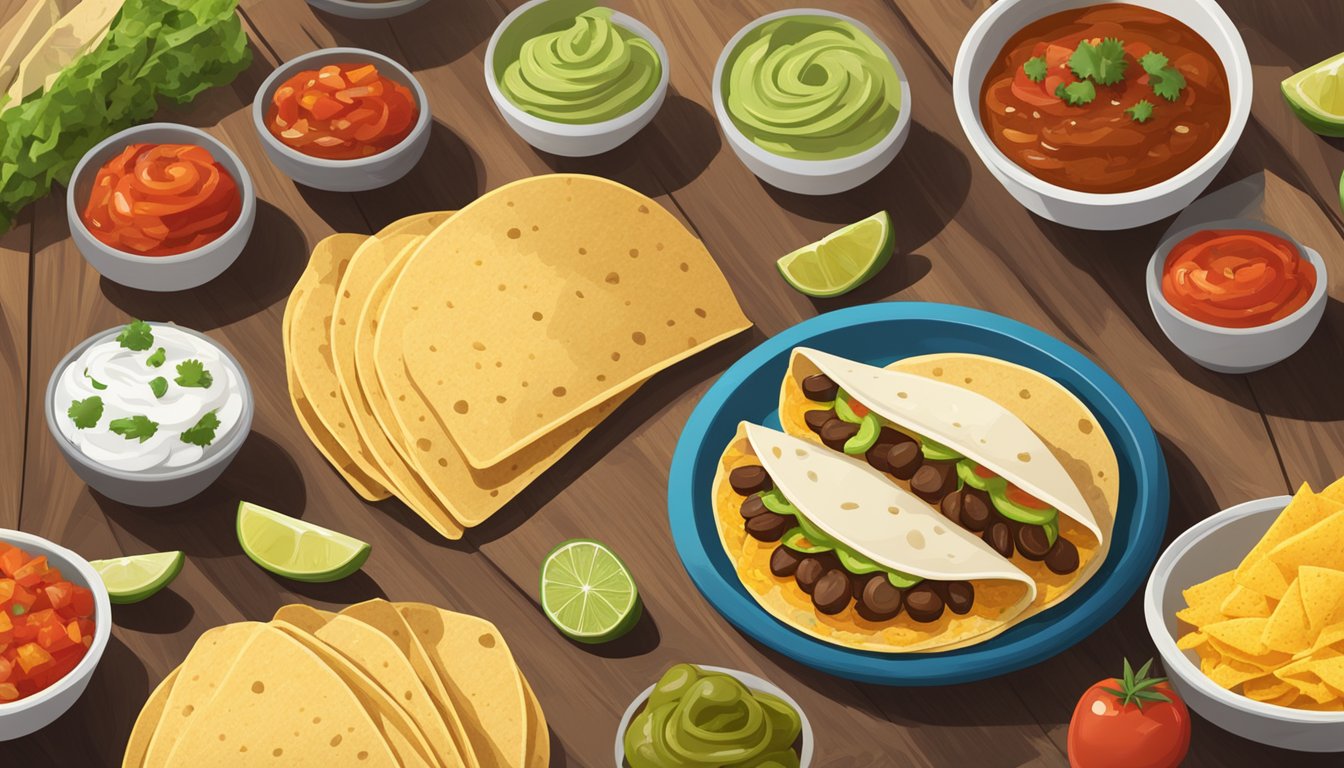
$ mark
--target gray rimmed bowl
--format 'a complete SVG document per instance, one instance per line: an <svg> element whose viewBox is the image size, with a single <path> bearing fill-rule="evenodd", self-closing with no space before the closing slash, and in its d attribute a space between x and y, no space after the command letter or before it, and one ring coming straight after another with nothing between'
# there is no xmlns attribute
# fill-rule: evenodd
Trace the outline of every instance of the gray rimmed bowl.
<svg viewBox="0 0 1344 768"><path fill-rule="evenodd" d="M1225 731L1265 744L1292 750L1316 752L1344 752L1344 713L1302 710L1256 701L1220 687L1201 672L1196 651L1181 651L1176 644L1179 628L1175 613L1186 606L1181 591L1234 568L1262 537L1293 497L1281 496L1247 502L1225 510L1197 523L1176 539L1157 560L1143 597L1145 621L1171 683L1190 708Z"/></svg>
<svg viewBox="0 0 1344 768"><path fill-rule="evenodd" d="M409 69L391 58L369 50L350 47L334 47L311 52L292 59L277 67L260 86L252 104L253 122L267 156L279 169L298 183L317 189L340 192L364 191L389 185L409 173L421 159L429 142L432 118L426 93ZM308 156L282 143L267 129L265 119L272 97L281 84L300 70L320 68L326 64L373 63L380 74L409 88L413 93L418 111L417 119L409 135L398 144L378 154L350 160L333 160Z"/></svg>
<svg viewBox="0 0 1344 768"><path fill-rule="evenodd" d="M48 726L69 710L85 691L107 647L113 622L109 595L100 577L85 558L42 537L16 530L0 529L0 541L17 547L32 555L46 555L49 564L60 569L66 579L93 592L95 606L93 615L94 629L93 639L85 655L72 670L52 685L34 695L10 703L0 703L0 742L21 738Z"/></svg>
<svg viewBox="0 0 1344 768"><path fill-rule="evenodd" d="M199 494L216 481L234 459L249 435L255 407L253 393L244 368L230 352L207 335L191 329L173 325L176 329L205 341L220 352L238 372L243 395L243 404L238 427L199 461L188 466L159 471L134 472L110 468L86 456L65 437L56 421L61 412L54 403L61 373L92 345L117 335L121 330L121 326L97 333L76 346L62 358L51 374L45 393L44 406L46 424L62 454L75 474L92 489L109 498L127 505L142 507L163 507L183 502Z"/></svg>
<svg viewBox="0 0 1344 768"><path fill-rule="evenodd" d="M801 722L800 768L811 768L815 743L813 729L805 712L795 699L776 685L754 674L723 667L695 664L699 669L724 674L735 678L752 690L774 695L789 704L799 715ZM625 761L624 736L632 721L647 701L657 684L651 685L635 697L625 712L620 722L616 733L614 757L615 768L628 768L629 764Z"/></svg>
<svg viewBox="0 0 1344 768"><path fill-rule="evenodd" d="M186 290L209 282L229 268L245 248L254 225L257 206L254 182L239 157L226 145L204 131L194 127L169 123L151 123L124 130L95 145L78 163L67 186L67 216L71 237L77 248L91 266L109 280L132 288L160 292ZM136 143L168 143L191 144L205 148L234 179L241 197L242 206L238 221L219 238L197 249L173 256L146 256L125 252L105 244L94 237L82 220L82 212L89 199L98 170L129 145Z"/></svg>
<svg viewBox="0 0 1344 768"><path fill-rule="evenodd" d="M310 6L330 14L347 18L363 20L385 19L399 16L410 12L428 3L430 0L388 0L384 2L359 2L355 0L306 0Z"/></svg>

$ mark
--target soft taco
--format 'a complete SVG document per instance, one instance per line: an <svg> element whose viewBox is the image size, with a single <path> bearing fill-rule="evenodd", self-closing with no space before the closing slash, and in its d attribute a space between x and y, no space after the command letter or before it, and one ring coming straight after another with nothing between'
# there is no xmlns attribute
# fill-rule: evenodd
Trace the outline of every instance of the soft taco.
<svg viewBox="0 0 1344 768"><path fill-rule="evenodd" d="M799 347L793 353L780 395L780 418L784 430L864 462L899 488L906 489L962 529L982 538L990 547L1033 578L1039 588L1030 616L1067 598L1098 570L1109 545L1118 499L1118 464L1114 451L1095 417L1079 399L1052 379L1029 369L987 356L946 354L901 360L884 369Z"/></svg>
<svg viewBox="0 0 1344 768"><path fill-rule="evenodd" d="M889 653L940 651L982 641L1005 629L1031 605L1037 591L1033 579L993 552L983 540L950 523L909 492L888 482L876 469L787 434L743 422L720 460L713 487L713 505L720 539L741 580L755 600L778 620L817 638L850 648Z"/></svg>

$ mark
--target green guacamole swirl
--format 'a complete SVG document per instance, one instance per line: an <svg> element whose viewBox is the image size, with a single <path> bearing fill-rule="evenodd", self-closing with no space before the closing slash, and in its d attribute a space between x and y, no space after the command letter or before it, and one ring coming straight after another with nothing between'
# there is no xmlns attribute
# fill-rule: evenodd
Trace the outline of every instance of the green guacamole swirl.
<svg viewBox="0 0 1344 768"><path fill-rule="evenodd" d="M538 32L523 42L517 59L508 64L499 81L502 92L514 104L525 112L550 121L572 124L590 124L613 119L634 109L647 100L656 90L662 74L662 62L650 42L611 21L611 9L591 8Z"/></svg>
<svg viewBox="0 0 1344 768"><path fill-rule="evenodd" d="M723 72L721 86L726 109L735 126L751 141L766 150L784 157L808 160L834 159L851 156L876 145L893 129L900 111L900 79L885 52L874 40L851 23L830 16L800 15L781 18L761 25L745 36L730 55Z"/></svg>
<svg viewBox="0 0 1344 768"><path fill-rule="evenodd" d="M801 717L789 704L775 696L750 690L732 676L706 671L687 663L672 666L658 682L643 711L635 717L624 737L626 760L634 768L798 768L800 763L794 744L801 732Z"/></svg>

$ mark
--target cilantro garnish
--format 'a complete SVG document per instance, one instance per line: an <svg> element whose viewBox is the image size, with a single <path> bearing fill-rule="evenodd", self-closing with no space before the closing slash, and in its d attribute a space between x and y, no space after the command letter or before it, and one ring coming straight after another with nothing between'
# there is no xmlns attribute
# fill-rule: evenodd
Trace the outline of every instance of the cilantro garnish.
<svg viewBox="0 0 1344 768"><path fill-rule="evenodd" d="M215 438L215 431L221 424L214 410L203 415L196 425L184 431L179 437L182 442L203 447L210 445Z"/></svg>
<svg viewBox="0 0 1344 768"><path fill-rule="evenodd" d="M1037 56L1026 61L1023 66L1024 71L1029 80L1033 82L1042 82L1046 76L1048 69L1046 61L1043 56Z"/></svg>
<svg viewBox="0 0 1344 768"><path fill-rule="evenodd" d="M123 328L116 338L121 347L135 351L143 351L149 349L153 342L152 330L148 323L138 320L134 320Z"/></svg>
<svg viewBox="0 0 1344 768"><path fill-rule="evenodd" d="M166 350L162 347L158 347L146 360L147 366L156 368L161 366L164 364L166 357Z"/></svg>
<svg viewBox="0 0 1344 768"><path fill-rule="evenodd" d="M178 375L175 379L176 383L184 387L190 387L209 388L213 381L212 375L204 367L203 363L196 359L190 359L176 365Z"/></svg>
<svg viewBox="0 0 1344 768"><path fill-rule="evenodd" d="M87 367L84 370L84 376L89 379L92 387L96 390L106 390L108 386L100 382L89 375Z"/></svg>
<svg viewBox="0 0 1344 768"><path fill-rule="evenodd" d="M164 377L160 376L153 379L149 382L149 385L156 398L162 398L168 389L168 382Z"/></svg>
<svg viewBox="0 0 1344 768"><path fill-rule="evenodd" d="M138 439L142 444L156 433L159 425L142 414L129 417L114 419L109 424L109 429L114 433L119 435L128 440Z"/></svg>
<svg viewBox="0 0 1344 768"><path fill-rule="evenodd" d="M67 411L67 415L72 419L77 429L91 428L97 424L103 412L103 403L100 397L95 395L82 400L74 400Z"/></svg>
<svg viewBox="0 0 1344 768"><path fill-rule="evenodd" d="M1150 85L1155 94L1169 101L1175 101L1186 86L1186 81L1183 75L1174 67L1170 66L1168 57L1156 51L1151 51L1139 59L1140 65L1149 76Z"/></svg>
<svg viewBox="0 0 1344 768"><path fill-rule="evenodd" d="M1125 110L1126 114L1130 116L1136 123L1143 123L1152 118L1154 108L1153 104L1144 98Z"/></svg>
<svg viewBox="0 0 1344 768"><path fill-rule="evenodd" d="M1081 106L1092 102L1096 96L1095 86L1088 80L1083 80L1066 85L1062 83L1056 87L1055 95L1071 106Z"/></svg>
<svg viewBox="0 0 1344 768"><path fill-rule="evenodd" d="M1079 80L1090 80L1103 85L1113 85L1123 80L1127 65L1123 43L1115 38L1106 38L1097 46L1086 40L1080 42L1068 61L1069 67Z"/></svg>

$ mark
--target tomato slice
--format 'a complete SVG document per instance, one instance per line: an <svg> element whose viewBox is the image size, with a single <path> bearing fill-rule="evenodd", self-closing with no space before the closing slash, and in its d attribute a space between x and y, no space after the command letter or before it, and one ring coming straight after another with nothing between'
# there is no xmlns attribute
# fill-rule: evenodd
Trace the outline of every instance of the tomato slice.
<svg viewBox="0 0 1344 768"><path fill-rule="evenodd" d="M1034 509L1044 510L1053 508L1052 506L1010 483L1006 486L1005 494L1008 500L1019 506Z"/></svg>
<svg viewBox="0 0 1344 768"><path fill-rule="evenodd" d="M870 413L870 409L856 399L850 398L846 401L855 416L861 419Z"/></svg>

